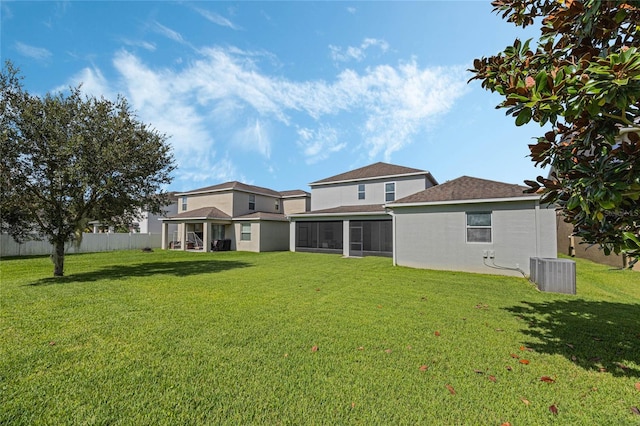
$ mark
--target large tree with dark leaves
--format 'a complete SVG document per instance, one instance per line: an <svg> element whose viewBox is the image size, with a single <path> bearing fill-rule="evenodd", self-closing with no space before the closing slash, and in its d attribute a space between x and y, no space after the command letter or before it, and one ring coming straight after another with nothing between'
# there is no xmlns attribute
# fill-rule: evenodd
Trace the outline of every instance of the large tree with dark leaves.
<svg viewBox="0 0 640 426"><path fill-rule="evenodd" d="M53 245L54 276L63 276L65 244L78 239L90 219L116 225L130 222L141 209L157 213L169 202L163 186L171 182L174 160L166 137L137 120L124 98L113 101L83 96L79 88L72 88L68 94L48 94L42 97L34 96L23 90L20 74L8 61L0 74L0 120L1 128L0 175L1 179L0 220L2 231L10 233L16 241L45 238Z"/></svg>
<svg viewBox="0 0 640 426"><path fill-rule="evenodd" d="M551 129L530 146L531 156L536 165L551 166L552 173L547 177L538 177L536 181L526 181L532 191L542 190L545 201L554 202L562 209L567 221L574 225L574 233L589 243L599 243L606 253L625 253L636 260L640 255L640 6L637 1L563 0L497 0L492 2L494 11L517 26L541 25L541 35L535 46L518 40L497 55L474 60L473 79L480 80L483 88L499 93L505 98L496 108L506 108L518 126L533 121Z"/></svg>

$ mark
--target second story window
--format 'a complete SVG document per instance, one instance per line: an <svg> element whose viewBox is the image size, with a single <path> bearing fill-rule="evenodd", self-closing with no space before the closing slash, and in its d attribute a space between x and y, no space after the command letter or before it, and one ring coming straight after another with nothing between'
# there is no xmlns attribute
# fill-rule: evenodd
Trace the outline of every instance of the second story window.
<svg viewBox="0 0 640 426"><path fill-rule="evenodd" d="M183 196L181 200L181 209L182 211L186 211L187 209L187 197L185 196Z"/></svg>
<svg viewBox="0 0 640 426"><path fill-rule="evenodd" d="M358 184L358 199L360 200L364 200L365 198L365 185L363 184Z"/></svg>
<svg viewBox="0 0 640 426"><path fill-rule="evenodd" d="M391 202L395 200L395 184L396 183L393 182L389 183L385 183L385 202Z"/></svg>
<svg viewBox="0 0 640 426"><path fill-rule="evenodd" d="M280 201L281 200L277 199L275 201L275 211L279 211L280 209Z"/></svg>
<svg viewBox="0 0 640 426"><path fill-rule="evenodd" d="M255 210L256 206L255 205L255 196L254 194L250 194L249 197L249 210Z"/></svg>

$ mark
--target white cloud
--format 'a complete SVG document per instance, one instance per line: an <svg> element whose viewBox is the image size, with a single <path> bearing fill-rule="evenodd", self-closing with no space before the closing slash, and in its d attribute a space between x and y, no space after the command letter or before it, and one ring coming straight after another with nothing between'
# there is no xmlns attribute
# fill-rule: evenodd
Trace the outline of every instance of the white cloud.
<svg viewBox="0 0 640 426"><path fill-rule="evenodd" d="M155 31L167 38L182 44L187 44L186 42L180 33L169 28L163 25L158 22L154 22L154 27Z"/></svg>
<svg viewBox="0 0 640 426"><path fill-rule="evenodd" d="M306 160L307 164L313 164L325 159L331 155L342 150L346 147L346 143L339 141L338 133L336 129L326 126L321 126L318 130L303 128L297 130L299 139L297 143L302 147Z"/></svg>
<svg viewBox="0 0 640 426"><path fill-rule="evenodd" d="M211 22L217 25L230 28L236 30L241 29L228 19L216 13L200 8L194 7L194 10L206 19Z"/></svg>
<svg viewBox="0 0 640 426"><path fill-rule="evenodd" d="M141 40L135 40L123 39L122 41L125 45L133 47L140 47L144 49L152 52L156 50L156 44Z"/></svg>
<svg viewBox="0 0 640 426"><path fill-rule="evenodd" d="M365 59L367 50L372 47L377 47L384 54L389 48L387 41L370 38L366 38L361 44L362 45L356 47L352 46L345 48L329 45L330 55L333 60L337 62L347 62L351 60L361 61Z"/></svg>
<svg viewBox="0 0 640 426"><path fill-rule="evenodd" d="M266 55L232 48L211 47L199 51L199 58L172 69L150 68L131 52L117 52L113 62L119 77L119 84L108 84L98 69L85 69L75 77L85 82L85 90L95 94L101 91L105 94L121 93L125 95L142 120L169 135L179 167L177 179L204 181L242 179L234 160L227 151L226 145L256 152L268 161L272 158L275 141L287 140L287 132L294 134L295 145L283 148L302 157L307 164L316 163L348 148L355 155L365 155L372 159L383 155L387 162L393 153L407 146L451 109L454 104L467 90L465 68L420 68L414 60L396 66L384 65L368 68L363 71L344 70L331 81L297 81L267 74L260 69L258 61Z"/></svg>
<svg viewBox="0 0 640 426"><path fill-rule="evenodd" d="M347 12L351 14L355 14L357 10L355 7L347 7Z"/></svg>
<svg viewBox="0 0 640 426"><path fill-rule="evenodd" d="M239 146L246 150L250 151L255 150L269 160L271 153L271 141L267 130L267 126L258 119L236 132L233 138L234 145Z"/></svg>
<svg viewBox="0 0 640 426"><path fill-rule="evenodd" d="M48 49L40 47L33 46L20 42L16 42L15 45L16 50L22 55L27 57L41 61L45 61L51 58L52 54Z"/></svg>

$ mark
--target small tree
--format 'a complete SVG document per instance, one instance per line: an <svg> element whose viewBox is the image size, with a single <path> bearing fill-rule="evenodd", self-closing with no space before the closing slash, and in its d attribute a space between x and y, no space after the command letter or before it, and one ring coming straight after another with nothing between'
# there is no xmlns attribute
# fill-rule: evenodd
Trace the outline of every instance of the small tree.
<svg viewBox="0 0 640 426"><path fill-rule="evenodd" d="M78 240L89 219L94 219L109 224L130 223L141 208L158 214L169 201L162 187L171 182L171 173L174 169L174 161L166 137L137 120L124 98L119 97L116 102L83 96L79 88L71 88L69 95L59 94L40 97L31 95L24 90L17 70L8 61L0 76L0 123L2 127L0 174L2 180L0 206L2 232L8 232L17 241L45 237L53 245L54 276L63 276L65 243Z"/></svg>
<svg viewBox="0 0 640 426"><path fill-rule="evenodd" d="M640 255L640 7L636 1L564 0L497 0L492 2L495 11L516 25L524 27L538 22L541 26L541 35L536 47L518 40L497 55L474 60L473 79L481 80L482 87L502 95L505 99L496 108L506 108L518 126L533 121L552 128L530 146L532 160L538 165L551 166L550 177L538 177L536 181L525 181L532 191L543 190L545 201L556 203L562 209L567 221L574 225L574 234L588 242L601 244L606 254L624 252L636 260Z"/></svg>

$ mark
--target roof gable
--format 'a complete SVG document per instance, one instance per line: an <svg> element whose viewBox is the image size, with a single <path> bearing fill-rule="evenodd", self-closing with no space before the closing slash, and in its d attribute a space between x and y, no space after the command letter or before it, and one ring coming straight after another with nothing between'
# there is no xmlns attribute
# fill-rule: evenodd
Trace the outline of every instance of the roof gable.
<svg viewBox="0 0 640 426"><path fill-rule="evenodd" d="M283 197L283 193L268 188L245 184L238 181L231 181L228 182L179 193L180 196L187 195L207 193L213 192L230 191L232 190L264 195L280 198ZM285 193L291 193L298 190L293 191L285 191ZM299 190L302 194L304 191Z"/></svg>
<svg viewBox="0 0 640 426"><path fill-rule="evenodd" d="M402 175L420 174L431 175L428 171L391 164L380 162L378 162L373 164L320 180L310 183L311 186L315 185L348 181L353 181L383 177L388 177Z"/></svg>
<svg viewBox="0 0 640 426"><path fill-rule="evenodd" d="M530 197L533 195L523 192L529 188L523 186L466 176L465 176L428 188L422 191L395 201L391 204L427 203L438 202L445 202L471 200L492 199L524 197Z"/></svg>

